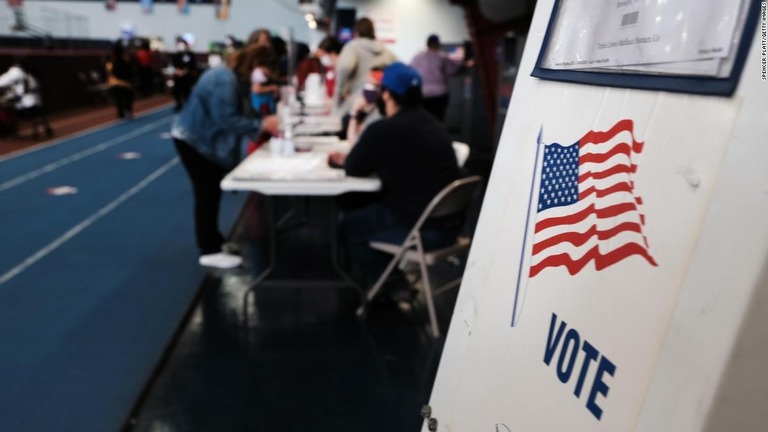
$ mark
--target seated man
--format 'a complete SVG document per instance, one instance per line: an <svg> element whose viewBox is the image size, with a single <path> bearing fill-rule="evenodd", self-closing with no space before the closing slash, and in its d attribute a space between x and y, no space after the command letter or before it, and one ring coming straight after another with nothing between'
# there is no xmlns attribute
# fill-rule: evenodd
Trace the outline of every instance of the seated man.
<svg viewBox="0 0 768 432"><path fill-rule="evenodd" d="M13 96L13 100L18 117L31 122L32 128L32 133L34 137L38 137L38 123L44 128L45 135L49 137L53 135L53 131L50 125L42 103L39 84L36 78L26 70L17 58L5 74L0 75L0 88L8 88Z"/></svg>
<svg viewBox="0 0 768 432"><path fill-rule="evenodd" d="M414 69L401 63L394 63L384 69L377 105L385 117L366 128L348 155L337 153L330 155L331 164L343 165L347 175L354 176L378 175L382 182L382 192L375 201L344 213L341 230L348 258L359 267L366 284L371 285L384 270L391 257L368 247L370 241L402 242L427 205L442 188L460 176L451 138L445 126L424 110L421 106L421 77ZM432 221L421 231L423 242L427 249L446 246L454 242L464 221L457 217L445 217L438 221Z"/></svg>

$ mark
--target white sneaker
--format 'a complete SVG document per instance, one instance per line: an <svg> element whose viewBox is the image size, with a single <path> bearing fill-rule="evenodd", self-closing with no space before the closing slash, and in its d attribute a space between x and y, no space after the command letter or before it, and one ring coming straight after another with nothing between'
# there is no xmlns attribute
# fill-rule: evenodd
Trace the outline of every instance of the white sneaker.
<svg viewBox="0 0 768 432"><path fill-rule="evenodd" d="M240 256L229 254L225 252L218 252L218 253L202 255L199 258L199 264L202 266L224 269L230 269L238 267L242 264L243 260Z"/></svg>

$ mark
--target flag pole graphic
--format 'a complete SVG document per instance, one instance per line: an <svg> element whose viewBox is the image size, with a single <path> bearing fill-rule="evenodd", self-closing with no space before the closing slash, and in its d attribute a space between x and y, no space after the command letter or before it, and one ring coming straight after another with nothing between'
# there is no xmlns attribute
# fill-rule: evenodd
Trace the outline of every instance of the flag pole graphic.
<svg viewBox="0 0 768 432"><path fill-rule="evenodd" d="M520 257L520 261L514 299L513 312L511 326L514 327L520 319L522 304L524 299L521 295L521 284L526 251L527 237L529 229L531 214L531 207L533 203L533 198L536 181L538 177L539 161L540 150L542 145L543 125L541 126L537 139L536 152L534 170L530 187L528 207L523 242ZM517 306L520 302L520 307Z"/></svg>

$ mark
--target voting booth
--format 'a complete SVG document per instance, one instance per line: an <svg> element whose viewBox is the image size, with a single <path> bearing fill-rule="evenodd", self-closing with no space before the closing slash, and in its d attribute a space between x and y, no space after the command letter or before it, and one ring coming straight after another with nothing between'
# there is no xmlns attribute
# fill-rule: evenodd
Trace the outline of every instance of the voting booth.
<svg viewBox="0 0 768 432"><path fill-rule="evenodd" d="M539 0L536 9L434 387L423 431L763 431L768 429L768 145L768 82L766 78L766 2L748 0L667 2L659 0Z"/></svg>

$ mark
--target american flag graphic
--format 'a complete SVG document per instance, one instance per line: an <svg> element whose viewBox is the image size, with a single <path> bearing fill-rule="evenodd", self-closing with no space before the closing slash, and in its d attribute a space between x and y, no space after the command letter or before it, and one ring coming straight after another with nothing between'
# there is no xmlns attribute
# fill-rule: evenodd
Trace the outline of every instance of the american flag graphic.
<svg viewBox="0 0 768 432"><path fill-rule="evenodd" d="M636 194L633 176L637 171L636 157L642 152L644 143L634 140L633 121L625 118L606 131L590 131L575 143L565 146L556 143L546 144L538 178L539 189L529 275L531 279L547 268L564 266L571 275L576 275L592 261L596 270L600 271L631 256L637 255L653 266L658 266L649 250L648 240L643 233L645 218L641 210L642 198Z"/></svg>

